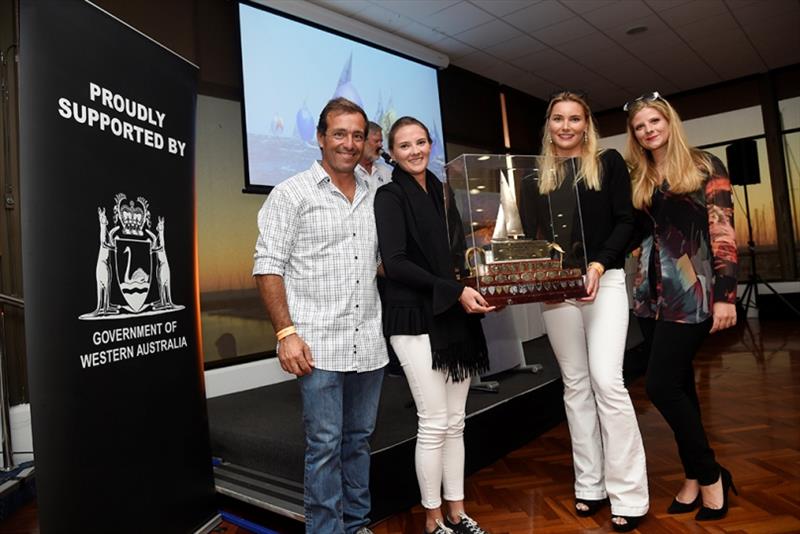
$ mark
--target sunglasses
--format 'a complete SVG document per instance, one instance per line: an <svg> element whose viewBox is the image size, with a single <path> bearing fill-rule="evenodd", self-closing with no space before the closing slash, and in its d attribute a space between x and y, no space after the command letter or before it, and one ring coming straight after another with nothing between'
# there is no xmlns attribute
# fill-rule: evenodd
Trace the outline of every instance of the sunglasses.
<svg viewBox="0 0 800 534"><path fill-rule="evenodd" d="M635 103L644 101L645 102L652 102L659 99L664 100L658 91L653 92L644 94L632 100L625 103L623 107L623 111L628 111Z"/></svg>

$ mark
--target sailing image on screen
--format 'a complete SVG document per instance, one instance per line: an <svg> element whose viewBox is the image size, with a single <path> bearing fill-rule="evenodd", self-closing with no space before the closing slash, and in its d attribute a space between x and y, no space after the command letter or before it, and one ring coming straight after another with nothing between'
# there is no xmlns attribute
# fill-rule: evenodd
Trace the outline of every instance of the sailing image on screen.
<svg viewBox="0 0 800 534"><path fill-rule="evenodd" d="M414 116L430 126L433 143L430 169L443 179L444 153L437 76L434 68L264 10L241 4L240 19L244 89L244 100L249 181L250 185L273 186L298 172L308 169L312 161L321 157L315 133L320 111L331 98L344 97L356 103L364 109L369 119L383 126L385 140L392 123L399 117L406 115Z"/></svg>

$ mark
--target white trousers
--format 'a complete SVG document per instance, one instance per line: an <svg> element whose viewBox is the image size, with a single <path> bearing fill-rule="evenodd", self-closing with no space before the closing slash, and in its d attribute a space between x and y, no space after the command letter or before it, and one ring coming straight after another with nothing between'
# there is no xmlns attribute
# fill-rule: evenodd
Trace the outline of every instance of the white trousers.
<svg viewBox="0 0 800 534"><path fill-rule="evenodd" d="M455 383L446 379L446 373L432 369L432 356L429 338L426 334L416 336L402 335L390 336L390 342L400 361L416 405L418 418L418 430L415 454L415 467L420 489L422 506L428 509L441 507L442 496L446 501L460 501L464 499L464 454L463 431L465 424L465 407L470 384L469 380Z"/></svg>
<svg viewBox="0 0 800 534"><path fill-rule="evenodd" d="M572 444L575 479L575 494L577 498L595 500L609 497L613 515L643 516L649 507L645 454L636 416L622 376L622 370L629 314L624 270L611 268L601 277L596 299L590 303L572 301L544 306L543 314L548 337L559 364L564 385L564 401Z"/></svg>

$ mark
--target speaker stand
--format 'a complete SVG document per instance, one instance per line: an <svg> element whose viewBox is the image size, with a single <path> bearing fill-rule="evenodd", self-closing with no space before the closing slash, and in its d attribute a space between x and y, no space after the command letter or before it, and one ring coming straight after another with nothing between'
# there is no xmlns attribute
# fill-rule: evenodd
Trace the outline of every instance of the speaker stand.
<svg viewBox="0 0 800 534"><path fill-rule="evenodd" d="M800 319L800 311L796 308L784 297L765 281L757 274L755 244L753 240L747 185L744 183L745 205L745 209L748 231L748 249L750 256L750 261L751 267L746 286L739 301L739 303L744 312L745 319L747 318L749 309L758 310L757 302L758 294L758 284L762 284L768 289L796 316Z"/></svg>

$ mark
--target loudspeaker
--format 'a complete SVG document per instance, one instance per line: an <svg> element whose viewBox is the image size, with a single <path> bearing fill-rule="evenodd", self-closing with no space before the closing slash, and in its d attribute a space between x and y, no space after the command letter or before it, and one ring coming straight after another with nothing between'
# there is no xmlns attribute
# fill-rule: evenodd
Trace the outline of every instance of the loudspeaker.
<svg viewBox="0 0 800 534"><path fill-rule="evenodd" d="M760 171L758 161L757 145L755 140L749 139L734 142L726 147L726 153L730 180L733 185L752 185L760 183Z"/></svg>

